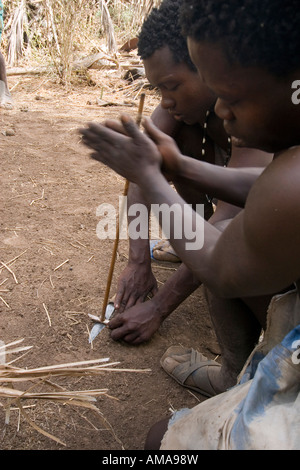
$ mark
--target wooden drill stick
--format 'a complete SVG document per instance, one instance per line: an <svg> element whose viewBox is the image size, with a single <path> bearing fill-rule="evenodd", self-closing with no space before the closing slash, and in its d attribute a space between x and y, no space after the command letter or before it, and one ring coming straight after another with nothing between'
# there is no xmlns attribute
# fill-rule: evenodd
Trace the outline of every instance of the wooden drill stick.
<svg viewBox="0 0 300 470"><path fill-rule="evenodd" d="M119 242L119 230L122 223L122 219L124 211L124 206L125 196L127 196L129 186L129 182L130 181L126 180L123 192L123 196L122 205L120 213L121 217L120 220L117 220L116 227L116 236L114 244L113 250L108 277L107 283L102 310L100 318L101 322L104 322L105 318L106 309L108 302L110 291L113 275L117 253L118 246ZM145 93L142 93L140 99L138 114L136 119L136 123L139 127L142 119L145 97Z"/></svg>

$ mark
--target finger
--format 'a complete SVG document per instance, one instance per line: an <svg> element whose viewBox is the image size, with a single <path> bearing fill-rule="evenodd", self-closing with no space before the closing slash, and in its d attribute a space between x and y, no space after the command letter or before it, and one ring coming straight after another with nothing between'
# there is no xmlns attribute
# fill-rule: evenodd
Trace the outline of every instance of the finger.
<svg viewBox="0 0 300 470"><path fill-rule="evenodd" d="M145 296L146 295L140 296L136 299L135 304L140 304L144 302L148 295L148 294Z"/></svg>
<svg viewBox="0 0 300 470"><path fill-rule="evenodd" d="M118 141L110 141L104 137L98 134L97 136L94 134L88 131L83 134L82 135L82 143L86 146L92 149L97 151L109 148L111 149L114 148L121 148L121 145L116 142Z"/></svg>
<svg viewBox="0 0 300 470"><path fill-rule="evenodd" d="M114 120L106 120L105 122L105 126L121 134L126 135L125 129L124 128L121 123Z"/></svg>
<svg viewBox="0 0 300 470"><path fill-rule="evenodd" d="M83 135L85 137L89 138L94 134L95 134L99 135L101 131L103 125L90 122L88 122L85 128L81 128L79 129L79 133Z"/></svg>
<svg viewBox="0 0 300 470"><path fill-rule="evenodd" d="M116 302L115 300L116 310L120 313L124 312L125 309L129 307L127 307L128 301L128 294L126 294L126 290L124 288L122 295L121 295L117 297L116 295Z"/></svg>
<svg viewBox="0 0 300 470"><path fill-rule="evenodd" d="M138 298L137 295L132 295L134 294L130 295L128 299L127 300L126 305L126 309L128 309L132 307L137 303L138 303L139 296Z"/></svg>
<svg viewBox="0 0 300 470"><path fill-rule="evenodd" d="M120 304L119 308L118 309L118 313L123 313L125 310L127 306L126 301L127 300L123 299Z"/></svg>
<svg viewBox="0 0 300 470"><path fill-rule="evenodd" d="M144 118L142 123L145 130L148 136L156 143L158 143L164 134L163 132L158 129L150 118Z"/></svg>
<svg viewBox="0 0 300 470"><path fill-rule="evenodd" d="M127 335L123 337L123 340L128 343L133 344L139 344L144 341L140 338L139 334L134 332L134 333L127 334Z"/></svg>
<svg viewBox="0 0 300 470"><path fill-rule="evenodd" d="M121 327L111 330L111 331L110 335L113 340L117 341L123 339L121 340L125 340L125 337L130 336L130 335L127 328L125 327Z"/></svg>
<svg viewBox="0 0 300 470"><path fill-rule="evenodd" d="M125 286L124 286L121 284L117 291L115 298L114 305L115 309L118 310L121 306L121 302L122 302L125 291Z"/></svg>
<svg viewBox="0 0 300 470"><path fill-rule="evenodd" d="M144 337L139 336L135 339L130 341L130 344L136 346L146 342L147 341L149 340L147 339L142 338Z"/></svg>
<svg viewBox="0 0 300 470"><path fill-rule="evenodd" d="M109 166L109 164L105 154L105 150L98 150L90 154L90 156L91 158L100 162L104 164ZM112 163L110 158L110 166L112 166ZM110 155L111 157L111 152Z"/></svg>
<svg viewBox="0 0 300 470"><path fill-rule="evenodd" d="M92 122L87 124L87 128L81 129L81 133L84 139L90 142L94 142L98 143L102 141L102 140L113 143L118 142L123 142L125 137L125 136L114 130L101 124Z"/></svg>
<svg viewBox="0 0 300 470"><path fill-rule="evenodd" d="M123 323L123 319L121 314L117 314L119 315L114 316L109 322L107 326L111 329L113 330L118 328L122 327Z"/></svg>
<svg viewBox="0 0 300 470"><path fill-rule="evenodd" d="M143 135L143 134L139 129L137 125L131 117L125 114L124 114L122 115L121 116L121 121L125 131L127 135L137 141L141 139Z"/></svg>

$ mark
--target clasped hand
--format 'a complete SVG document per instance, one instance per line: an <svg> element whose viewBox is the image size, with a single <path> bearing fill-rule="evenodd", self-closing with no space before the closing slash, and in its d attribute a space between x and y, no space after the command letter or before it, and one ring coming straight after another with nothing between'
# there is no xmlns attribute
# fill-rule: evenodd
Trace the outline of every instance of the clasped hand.
<svg viewBox="0 0 300 470"><path fill-rule="evenodd" d="M121 124L112 121L108 121L103 124L89 123L86 129L79 129L82 136L82 140L85 145L93 150L91 157L103 163L122 176L130 181L140 185L150 172L148 171L165 171L170 175L175 175L178 170L180 159L180 153L174 141L155 126L150 119L144 119L143 124L146 132L141 132L138 127L132 119L125 115L121 115Z"/></svg>

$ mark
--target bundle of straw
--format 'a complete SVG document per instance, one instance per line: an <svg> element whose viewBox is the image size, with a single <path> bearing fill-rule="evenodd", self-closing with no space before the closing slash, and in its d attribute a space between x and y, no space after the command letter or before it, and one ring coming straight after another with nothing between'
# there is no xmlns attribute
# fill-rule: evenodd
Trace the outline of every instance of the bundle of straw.
<svg viewBox="0 0 300 470"><path fill-rule="evenodd" d="M10 412L13 405L19 409L20 413L33 428L47 437L65 446L66 444L59 439L40 428L30 419L24 409L22 402L30 399L49 400L69 405L87 408L98 414L112 432L111 427L95 404L98 396L105 396L109 398L116 398L110 396L107 389L103 389L72 391L68 391L64 389L50 380L54 377L72 377L98 375L108 372L148 372L149 369L140 370L136 369L123 369L115 368L118 362L108 362L110 358L103 358L99 359L48 366L31 369L25 368L19 368L12 365L15 360L8 363L3 361L6 355L28 351L32 346L23 347L18 345L25 340L21 339L5 345L0 343L0 398L7 399L7 404L0 402L6 413L5 424L9 424ZM51 387L51 390L46 392L37 392L33 390L42 384ZM17 384L31 382L30 387L25 390L20 390L16 388Z"/></svg>

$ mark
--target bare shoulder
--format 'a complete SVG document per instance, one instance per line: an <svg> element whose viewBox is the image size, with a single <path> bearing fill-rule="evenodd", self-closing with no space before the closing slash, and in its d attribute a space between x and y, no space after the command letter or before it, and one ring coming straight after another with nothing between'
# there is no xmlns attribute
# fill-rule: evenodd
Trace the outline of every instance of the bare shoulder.
<svg viewBox="0 0 300 470"><path fill-rule="evenodd" d="M262 197L265 202L276 203L282 202L284 204L288 204L289 202L293 202L293 196L300 193L300 146L297 146L277 154L271 163L267 166L258 179L249 195L249 204L253 202L258 202L257 199Z"/></svg>
<svg viewBox="0 0 300 470"><path fill-rule="evenodd" d="M274 249L283 256L289 256L293 253L299 255L299 264L300 262L300 249L299 245L300 229L300 214L298 202L300 199L300 146L297 146L280 153L266 168L253 186L249 194L245 208L244 215L244 229L250 243L254 245L256 249L264 251L271 256L274 256Z"/></svg>
<svg viewBox="0 0 300 470"><path fill-rule="evenodd" d="M257 180L250 191L245 207L232 221L221 235L214 254L217 270L219 258L226 267L226 275L230 282L226 296L260 295L279 291L300 279L300 213L299 209L300 191L300 147L295 147L279 155L270 163ZM229 263L224 263L224 252L227 257Z"/></svg>
<svg viewBox="0 0 300 470"><path fill-rule="evenodd" d="M265 167L272 162L273 158L273 154L267 153L263 151L255 149L249 148L242 148L233 146L232 149L231 157L229 162L228 167L236 168L249 167Z"/></svg>

